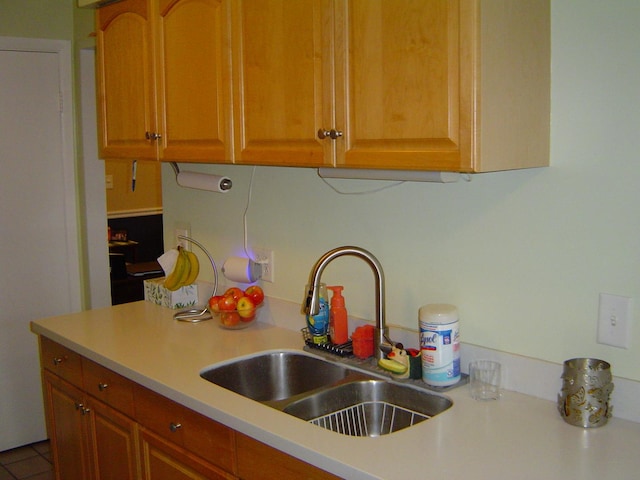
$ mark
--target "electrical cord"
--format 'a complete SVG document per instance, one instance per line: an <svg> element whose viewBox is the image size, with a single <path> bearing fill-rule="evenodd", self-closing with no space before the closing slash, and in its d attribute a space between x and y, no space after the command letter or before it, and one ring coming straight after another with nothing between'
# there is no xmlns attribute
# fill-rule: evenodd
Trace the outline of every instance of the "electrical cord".
<svg viewBox="0 0 640 480"><path fill-rule="evenodd" d="M243 245L244 251L247 257L253 261L257 261L248 253L248 229L247 216L248 212L251 202L254 177L256 169L256 166L254 165L251 173L247 196L247 200L245 208L243 214Z"/></svg>

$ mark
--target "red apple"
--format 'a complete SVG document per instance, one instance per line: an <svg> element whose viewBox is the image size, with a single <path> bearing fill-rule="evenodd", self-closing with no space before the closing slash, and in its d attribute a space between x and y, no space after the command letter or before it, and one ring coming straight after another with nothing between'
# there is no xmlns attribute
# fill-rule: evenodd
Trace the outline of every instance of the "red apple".
<svg viewBox="0 0 640 480"><path fill-rule="evenodd" d="M240 288L236 287L231 287L225 291L224 296L231 296L234 298L236 302L243 296L244 296L244 293Z"/></svg>
<svg viewBox="0 0 640 480"><path fill-rule="evenodd" d="M241 318L237 312L233 311L229 312L230 311L224 312L224 310L221 314L221 321L223 326L230 327L236 326L240 322Z"/></svg>
<svg viewBox="0 0 640 480"><path fill-rule="evenodd" d="M243 321L248 321L252 320L255 316L256 312L256 307L252 300L248 296L243 296L238 300L237 305L237 309L238 313Z"/></svg>
<svg viewBox="0 0 640 480"><path fill-rule="evenodd" d="M264 293L261 287L257 285L252 285L245 290L245 295L250 298L253 302L255 306L260 305L264 300Z"/></svg>
<svg viewBox="0 0 640 480"><path fill-rule="evenodd" d="M220 313L219 302L223 297L221 295L217 295L211 297L208 302L210 310L214 312L215 313Z"/></svg>
<svg viewBox="0 0 640 480"><path fill-rule="evenodd" d="M218 302L218 307L220 311L224 312L235 311L237 304L236 299L231 295L224 295Z"/></svg>

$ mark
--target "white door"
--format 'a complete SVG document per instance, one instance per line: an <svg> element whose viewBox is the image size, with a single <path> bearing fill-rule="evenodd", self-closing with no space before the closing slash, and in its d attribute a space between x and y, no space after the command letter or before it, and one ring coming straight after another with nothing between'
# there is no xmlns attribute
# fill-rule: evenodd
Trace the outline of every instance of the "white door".
<svg viewBox="0 0 640 480"><path fill-rule="evenodd" d="M36 336L29 332L29 322L34 319L77 311L81 306L75 172L73 148L71 89L71 56L70 43L65 41L6 38L0 37L0 399L0 451L46 438Z"/></svg>

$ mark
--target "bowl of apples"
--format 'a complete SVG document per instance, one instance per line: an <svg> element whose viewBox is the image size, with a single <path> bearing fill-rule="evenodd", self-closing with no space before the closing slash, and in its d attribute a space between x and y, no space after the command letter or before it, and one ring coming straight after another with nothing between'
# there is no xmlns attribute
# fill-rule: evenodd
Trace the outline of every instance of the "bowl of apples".
<svg viewBox="0 0 640 480"><path fill-rule="evenodd" d="M261 288L256 285L252 285L245 290L235 287L228 288L222 295L215 295L210 298L208 304L208 308L212 315L219 323L222 328L235 330L247 328L255 321L259 307L261 307L264 300L264 294Z"/></svg>

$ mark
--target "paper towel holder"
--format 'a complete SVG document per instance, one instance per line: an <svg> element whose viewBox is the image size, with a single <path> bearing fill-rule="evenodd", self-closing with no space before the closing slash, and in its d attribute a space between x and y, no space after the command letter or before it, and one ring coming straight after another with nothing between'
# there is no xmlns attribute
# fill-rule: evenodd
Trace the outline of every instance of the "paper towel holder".
<svg viewBox="0 0 640 480"><path fill-rule="evenodd" d="M170 162L176 176L176 180L179 185L186 188L192 188L221 193L225 193L232 188L232 182L230 178L223 176L203 173L191 172L181 172L177 162Z"/></svg>

